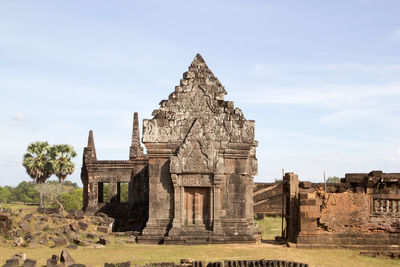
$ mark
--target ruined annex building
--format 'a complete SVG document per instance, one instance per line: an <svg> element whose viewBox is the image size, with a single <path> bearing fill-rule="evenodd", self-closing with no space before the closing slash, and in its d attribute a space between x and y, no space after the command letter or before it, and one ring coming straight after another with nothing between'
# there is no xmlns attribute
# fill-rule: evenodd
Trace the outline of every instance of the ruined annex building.
<svg viewBox="0 0 400 267"><path fill-rule="evenodd" d="M138 117L135 113L129 160L115 161L102 161L97 159L92 131L89 135L88 145L84 150L83 164L81 176L84 187L84 210L89 213L103 212L116 219L116 230L137 230L142 232L137 242L152 243L174 243L178 244L197 243L255 242L256 234L253 212L253 176L257 174L256 143L254 139L255 121L246 120L240 109L235 107L232 101L224 101L225 89L207 66L202 57L198 53L181 80L167 99L160 102L160 107L152 112L153 119L143 119L143 142L146 148L147 154L143 153L139 136ZM123 183L127 183L128 195L125 201L121 201Z"/></svg>

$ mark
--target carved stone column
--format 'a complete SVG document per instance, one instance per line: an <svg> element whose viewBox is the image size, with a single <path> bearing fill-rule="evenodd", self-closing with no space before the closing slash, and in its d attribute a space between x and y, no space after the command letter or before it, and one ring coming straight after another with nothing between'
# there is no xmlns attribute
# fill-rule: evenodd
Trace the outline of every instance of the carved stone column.
<svg viewBox="0 0 400 267"><path fill-rule="evenodd" d="M171 179L173 184L174 192L174 216L171 229L169 232L169 236L173 235L177 235L180 233L181 229L182 206L182 192L181 188L178 184L178 175L176 174L171 174Z"/></svg>
<svg viewBox="0 0 400 267"><path fill-rule="evenodd" d="M185 202L184 197L185 191L183 186L179 186L180 196L180 221L181 229L185 224L185 215L186 211L184 209L184 204L185 206L184 200Z"/></svg>
<svg viewBox="0 0 400 267"><path fill-rule="evenodd" d="M222 235L222 229L220 220L219 216L220 206L220 200L219 202L220 197L220 193L221 181L223 177L223 175L219 174L215 174L214 177L214 184L212 188L213 190L213 198L214 196L213 202L214 206L213 213L213 229L214 235Z"/></svg>
<svg viewBox="0 0 400 267"><path fill-rule="evenodd" d="M87 207L85 211L86 212L89 214L93 213L97 210L98 202L98 186L97 182L92 181L89 176L88 191L88 203Z"/></svg>

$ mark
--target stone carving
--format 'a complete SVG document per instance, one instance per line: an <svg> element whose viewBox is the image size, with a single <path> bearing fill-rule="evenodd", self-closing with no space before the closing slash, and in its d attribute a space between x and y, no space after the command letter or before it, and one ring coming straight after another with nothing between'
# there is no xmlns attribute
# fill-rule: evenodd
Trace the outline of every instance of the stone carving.
<svg viewBox="0 0 400 267"><path fill-rule="evenodd" d="M134 219L141 219L142 235L138 236L138 242L153 243L183 243L190 242L194 228L197 242L199 238L205 238L208 243L239 242L255 242L256 232L251 212L252 206L252 176L257 173L256 144L254 140L254 121L246 120L241 110L230 101L225 101L226 90L208 67L200 55L196 55L188 70L168 98L159 102L160 107L152 112L153 119L143 119L143 140L148 154L143 154L143 149L140 144L137 115L134 116L131 147L128 161L98 161L96 157L92 132L88 146L84 152L84 162L81 175L86 189L84 195L84 208L93 212L102 209L110 214L115 213L116 219L123 211L127 220L131 214L139 215ZM118 199L120 194L119 183L129 180L129 203L125 208L117 201L111 205L102 203L104 183L109 181L111 190L111 199ZM137 214L136 209L144 211Z"/></svg>
<svg viewBox="0 0 400 267"><path fill-rule="evenodd" d="M206 186L210 186L212 185L210 175L190 174L182 174L184 175L180 175L181 183L180 181L180 186L187 186L191 187L196 186L202 186L202 187Z"/></svg>

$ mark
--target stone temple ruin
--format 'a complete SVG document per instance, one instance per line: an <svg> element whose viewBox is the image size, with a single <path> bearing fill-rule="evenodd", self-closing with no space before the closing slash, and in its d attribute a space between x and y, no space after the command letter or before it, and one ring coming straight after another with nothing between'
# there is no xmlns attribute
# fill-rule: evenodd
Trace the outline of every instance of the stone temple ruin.
<svg viewBox="0 0 400 267"><path fill-rule="evenodd" d="M327 184L326 188L313 186L311 182L299 182L298 176L292 173L287 173L284 178L283 185L283 215L286 221L283 236L286 240L296 243L298 247L337 247L360 248L399 250L400 240L400 173L384 173L380 171L373 171L369 173L349 173L338 183Z"/></svg>
<svg viewBox="0 0 400 267"><path fill-rule="evenodd" d="M240 109L234 107L233 102L224 101L225 89L209 69L201 56L197 55L168 99L160 101L160 108L153 111L153 118L143 120L143 134L142 143L146 146L147 155L141 146L138 114L134 114L132 139L129 160L115 161L97 160L92 130L89 134L88 146L84 150L81 176L84 187L84 211L89 214L101 212L115 219L115 231L138 231L137 242L146 243L187 244L241 242L255 242L257 232L253 217L253 205L255 214L282 216L282 239L299 247L328 247L373 248L400 251L400 173L385 173L379 171L357 174L346 174L340 183L322 184L300 181L294 173L285 173L282 183L253 184L253 176L257 174L256 143L254 139L255 121L246 120Z"/></svg>
<svg viewBox="0 0 400 267"><path fill-rule="evenodd" d="M143 136L142 141L146 148L147 154L143 153L139 136L138 115L134 116L132 140L129 160L117 161L103 161L97 159L92 131L89 135L88 145L84 150L81 178L84 186L84 209L86 213L102 212L116 219L116 229L121 230L133 230L142 231L137 242L175 244L245 242L256 242L256 229L253 217L253 177L257 172L256 148L258 143L254 139L255 121L246 120L240 109L235 107L232 101L224 101L225 89L207 66L202 57L198 53L184 75L179 84L167 99L160 102L160 108L153 111L153 118L143 120ZM123 183L127 183L128 193L127 201L121 201Z"/></svg>
<svg viewBox="0 0 400 267"><path fill-rule="evenodd" d="M282 239L288 242L295 243L297 247L305 248L322 247L338 247L367 249L388 255L396 251L395 255L399 255L400 247L400 173L384 173L380 171L373 171L369 173L349 173L338 183L312 183L308 181L299 181L298 175L291 173L286 173L281 183L255 183L253 196L254 200L254 214L259 218L272 215L282 216Z"/></svg>

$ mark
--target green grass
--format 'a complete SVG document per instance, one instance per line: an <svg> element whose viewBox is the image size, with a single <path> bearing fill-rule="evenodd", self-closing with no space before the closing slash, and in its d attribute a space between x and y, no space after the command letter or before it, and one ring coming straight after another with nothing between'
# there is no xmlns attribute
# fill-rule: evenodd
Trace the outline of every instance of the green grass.
<svg viewBox="0 0 400 267"><path fill-rule="evenodd" d="M280 259L307 263L311 266L400 266L400 261L398 260L372 258L359 255L358 251L352 250L330 249L302 249L290 248L265 244L252 244L254 245L242 244L209 245L189 246L178 246L127 244L113 244L101 249L97 249L82 247L76 250L69 250L70 253L77 262L93 266L103 266L105 262L114 263L126 261L130 261L134 264L140 264L171 261L177 263L182 258L188 258L197 260L212 261L217 261L227 259ZM4 264L6 259L18 252L25 252L28 258L38 259L38 266L46 265L46 261L53 254L60 254L62 248L49 248L41 247L33 249L4 247L0 246L0 264Z"/></svg>
<svg viewBox="0 0 400 267"><path fill-rule="evenodd" d="M5 203L0 203L0 208L13 209L11 210L23 209L25 213L26 212L31 212L35 211L38 207L38 204L34 204L18 203L9 203L3 204Z"/></svg>
<svg viewBox="0 0 400 267"><path fill-rule="evenodd" d="M258 224L258 231L261 232L261 236L263 240L274 240L276 236L280 236L282 227L282 225L281 227L282 219L279 215L275 217L265 217L264 219L260 220L256 220L257 226Z"/></svg>

